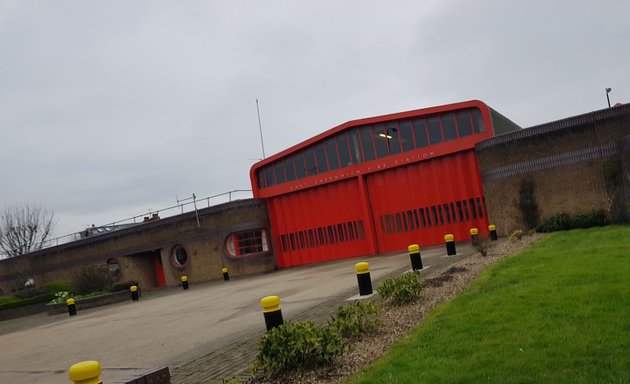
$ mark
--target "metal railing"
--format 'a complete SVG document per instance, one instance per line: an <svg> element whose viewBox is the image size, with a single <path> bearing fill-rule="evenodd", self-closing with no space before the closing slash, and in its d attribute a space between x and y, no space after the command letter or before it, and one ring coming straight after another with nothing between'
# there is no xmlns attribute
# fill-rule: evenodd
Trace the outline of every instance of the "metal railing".
<svg viewBox="0 0 630 384"><path fill-rule="evenodd" d="M106 224L85 229L85 230L61 236L51 239L45 241L43 247L46 248L63 244L82 239L82 238L110 232L148 221L156 217L163 218L194 211L200 208L196 205L201 202L205 207L209 207L223 203L246 198L252 198L252 190L238 189L198 199L194 194L190 197L181 200L177 199L177 204L169 207L155 210L150 210L146 213L115 221ZM220 201L220 198L226 198L227 201ZM246 197L241 195L248 193Z"/></svg>

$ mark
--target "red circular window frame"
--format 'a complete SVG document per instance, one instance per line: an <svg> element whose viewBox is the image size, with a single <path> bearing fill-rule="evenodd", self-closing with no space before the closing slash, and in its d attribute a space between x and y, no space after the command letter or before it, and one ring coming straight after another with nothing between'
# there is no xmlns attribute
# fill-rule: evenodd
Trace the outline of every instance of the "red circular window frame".
<svg viewBox="0 0 630 384"><path fill-rule="evenodd" d="M184 246L180 244L176 244L178 245L173 246L171 250L169 259L172 266L176 269L180 270L185 269L189 262L189 259L188 252ZM177 261L177 251L180 250L180 249L184 251L186 259L182 264L178 259Z"/></svg>

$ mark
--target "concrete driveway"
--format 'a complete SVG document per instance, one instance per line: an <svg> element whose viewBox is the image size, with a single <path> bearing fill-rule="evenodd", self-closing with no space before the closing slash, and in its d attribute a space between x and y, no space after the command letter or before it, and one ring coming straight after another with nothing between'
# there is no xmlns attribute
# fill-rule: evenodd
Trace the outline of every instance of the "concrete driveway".
<svg viewBox="0 0 630 384"><path fill-rule="evenodd" d="M67 370L74 363L86 360L98 360L104 369L101 377L104 383L110 383L163 366L176 367L224 347L244 333L264 332L265 326L258 300L267 295L280 295L283 314L286 320L315 305L325 305L329 298L353 291L357 286L354 264L361 261L369 261L371 277L375 280L392 273L411 268L408 253L349 259L322 264L298 267L261 275L223 281L193 284L188 291L174 288L145 293L141 300L81 311L72 319L65 314L50 316L42 314L0 322L0 382L17 384L52 383L68 383ZM424 265L444 264L456 258L444 258L444 247L421 249ZM471 253L470 247L459 246L459 254Z"/></svg>

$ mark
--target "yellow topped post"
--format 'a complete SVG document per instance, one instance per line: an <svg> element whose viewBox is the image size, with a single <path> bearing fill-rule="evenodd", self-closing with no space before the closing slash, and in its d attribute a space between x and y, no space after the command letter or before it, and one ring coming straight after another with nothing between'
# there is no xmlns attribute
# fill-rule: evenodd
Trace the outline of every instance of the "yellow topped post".
<svg viewBox="0 0 630 384"><path fill-rule="evenodd" d="M447 253L448 256L451 256L456 255L456 249L454 239L454 235L452 234L446 234L444 237Z"/></svg>
<svg viewBox="0 0 630 384"><path fill-rule="evenodd" d="M414 271L423 269L423 267L420 252L420 246L417 244L412 244L408 246L408 250L410 257L412 268Z"/></svg>
<svg viewBox="0 0 630 384"><path fill-rule="evenodd" d="M138 301L139 299L138 287L136 285L132 285L131 287L130 285L130 289L132 301Z"/></svg>
<svg viewBox="0 0 630 384"><path fill-rule="evenodd" d="M66 301L69 316L75 316L77 313L75 302L75 299L73 298L68 298Z"/></svg>
<svg viewBox="0 0 630 384"><path fill-rule="evenodd" d="M369 271L369 264L366 262L360 262L355 264L355 268L357 276L359 291L359 296L364 296L371 295L373 292L370 274Z"/></svg>
<svg viewBox="0 0 630 384"><path fill-rule="evenodd" d="M490 238L493 242L494 241L498 240L498 234L497 236L496 226L492 224L491 223L488 227L490 234Z"/></svg>
<svg viewBox="0 0 630 384"><path fill-rule="evenodd" d="M477 228L471 228L470 230L471 242L473 246L475 246L479 245L479 241L478 230Z"/></svg>
<svg viewBox="0 0 630 384"><path fill-rule="evenodd" d="M100 375L102 371L99 361L83 361L75 364L70 367L68 373L69 379L76 384L101 384Z"/></svg>
<svg viewBox="0 0 630 384"><path fill-rule="evenodd" d="M224 281L229 281L229 275L228 270L225 266L223 269L222 267L223 278L224 276Z"/></svg>
<svg viewBox="0 0 630 384"><path fill-rule="evenodd" d="M260 300L260 304L263 309L263 313L265 321L267 331L269 331L273 328L283 324L283 320L282 313L280 307L280 297L273 295L265 297Z"/></svg>
<svg viewBox="0 0 630 384"><path fill-rule="evenodd" d="M180 278L182 285L183 290L188 290L189 288L188 277L185 275L184 275L180 277Z"/></svg>

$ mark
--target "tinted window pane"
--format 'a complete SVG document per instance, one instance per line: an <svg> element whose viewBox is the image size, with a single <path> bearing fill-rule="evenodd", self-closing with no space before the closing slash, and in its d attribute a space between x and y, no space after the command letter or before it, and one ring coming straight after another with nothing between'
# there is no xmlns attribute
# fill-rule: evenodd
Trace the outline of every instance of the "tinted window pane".
<svg viewBox="0 0 630 384"><path fill-rule="evenodd" d="M339 169L339 159L337 151L337 145L335 137L333 137L326 140L324 144L326 149L328 160L329 170Z"/></svg>
<svg viewBox="0 0 630 384"><path fill-rule="evenodd" d="M348 132L350 149L351 158L353 163L356 164L362 162L363 160L360 141L358 128L354 128Z"/></svg>
<svg viewBox="0 0 630 384"><path fill-rule="evenodd" d="M396 154L401 152L401 146L399 133L398 122L387 123L387 130L390 135L393 139L390 139L390 145L389 149L391 154Z"/></svg>
<svg viewBox="0 0 630 384"><path fill-rule="evenodd" d="M429 139L431 144L436 144L442 142L442 130L440 124L440 116L429 117L427 122L428 124Z"/></svg>
<svg viewBox="0 0 630 384"><path fill-rule="evenodd" d="M415 149L412 130L412 126L410 121L403 121L399 123L399 127L400 139L403 151L407 151Z"/></svg>
<svg viewBox="0 0 630 384"><path fill-rule="evenodd" d="M303 153L299 152L294 158L296 173L297 178L300 179L306 177L306 172L304 160Z"/></svg>
<svg viewBox="0 0 630 384"><path fill-rule="evenodd" d="M428 145L428 140L426 130L425 119L417 119L413 121L413 130L415 138L415 142L416 148L420 148L424 147Z"/></svg>
<svg viewBox="0 0 630 384"><path fill-rule="evenodd" d="M305 158L306 172L307 176L317 175L317 170L315 160L315 156L313 148L312 147L305 150Z"/></svg>
<svg viewBox="0 0 630 384"><path fill-rule="evenodd" d="M363 160L367 161L375 159L374 144L373 146L372 131L371 126L365 126L360 128L360 134L363 153Z"/></svg>
<svg viewBox="0 0 630 384"><path fill-rule="evenodd" d="M257 173L258 187L261 188L265 188L266 186L264 175L264 174L262 170L258 170Z"/></svg>
<svg viewBox="0 0 630 384"><path fill-rule="evenodd" d="M389 143L391 135L387 133L386 129L384 124L377 124L373 126L373 131L375 143L377 157L381 158L389 155L388 150Z"/></svg>
<svg viewBox="0 0 630 384"><path fill-rule="evenodd" d="M271 186L275 184L275 178L273 173L273 169L271 165L269 165L264 168L264 172L267 186Z"/></svg>
<svg viewBox="0 0 630 384"><path fill-rule="evenodd" d="M457 121L459 132L459 136L462 137L472 135L473 131L471 117L470 110L466 110L462 111L458 111L456 115L457 115Z"/></svg>
<svg viewBox="0 0 630 384"><path fill-rule="evenodd" d="M350 155L348 140L346 133L345 132L337 136L337 142L340 160L340 167L345 167L353 164Z"/></svg>
<svg viewBox="0 0 630 384"><path fill-rule="evenodd" d="M442 116L442 125L444 133L444 137L445 141L453 140L457 139L457 131L455 121L455 117L453 113L449 113Z"/></svg>
<svg viewBox="0 0 630 384"><path fill-rule="evenodd" d="M296 177L295 172L294 161L293 157L289 157L284 161L284 165L286 177L287 181L290 181L295 180Z"/></svg>
<svg viewBox="0 0 630 384"><path fill-rule="evenodd" d="M320 143L315 145L315 151L317 163L318 173L326 172L328 169L326 154L323 143Z"/></svg>
<svg viewBox="0 0 630 384"><path fill-rule="evenodd" d="M283 183L287 180L285 178L284 167L283 162L279 162L275 164L274 163L275 174L277 183Z"/></svg>
<svg viewBox="0 0 630 384"><path fill-rule="evenodd" d="M485 131L484 126L482 118L481 111L476 108L472 110L472 114L474 125L474 132L476 133L480 133Z"/></svg>

